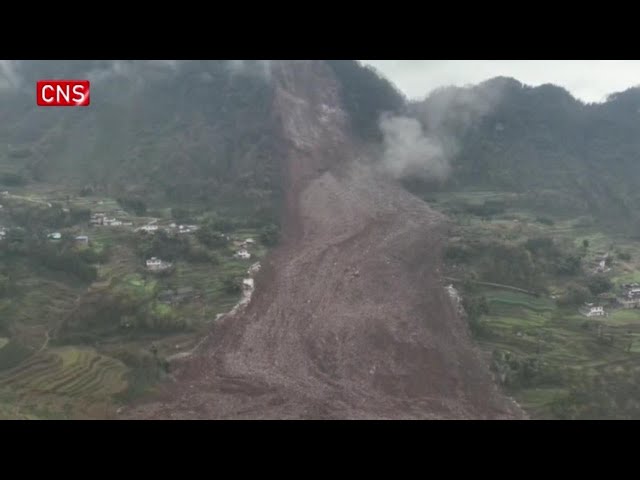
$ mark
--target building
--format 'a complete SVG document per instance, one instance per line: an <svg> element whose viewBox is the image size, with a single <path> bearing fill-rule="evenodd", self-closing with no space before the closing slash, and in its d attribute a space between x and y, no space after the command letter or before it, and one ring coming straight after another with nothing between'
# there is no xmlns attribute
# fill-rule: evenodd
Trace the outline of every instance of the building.
<svg viewBox="0 0 640 480"><path fill-rule="evenodd" d="M155 232L158 230L158 226L156 225L147 225L140 227L136 230L139 231L141 231L149 233Z"/></svg>
<svg viewBox="0 0 640 480"><path fill-rule="evenodd" d="M589 317L607 316L603 306L592 304L594 303L588 303L579 311L584 315Z"/></svg>
<svg viewBox="0 0 640 480"><path fill-rule="evenodd" d="M81 236L76 236L75 239L76 244L83 246L85 246L89 244L89 238L88 236L80 235Z"/></svg>
<svg viewBox="0 0 640 480"><path fill-rule="evenodd" d="M61 238L61 233L59 232L54 232L47 235L47 238L53 240L60 240Z"/></svg>
<svg viewBox="0 0 640 480"><path fill-rule="evenodd" d="M146 260L146 266L148 270L153 271L158 271L165 270L171 267L171 263L164 261L156 257L152 257Z"/></svg>
<svg viewBox="0 0 640 480"><path fill-rule="evenodd" d="M253 276L257 274L260 270L261 266L260 262L257 262L250 266L250 267L247 272L249 275Z"/></svg>
<svg viewBox="0 0 640 480"><path fill-rule="evenodd" d="M234 258L243 259L249 259L251 258L251 254L245 249L241 249L234 254Z"/></svg>
<svg viewBox="0 0 640 480"><path fill-rule="evenodd" d="M636 284L627 284L623 286L623 293L618 299L619 304L624 308L640 308L640 285Z"/></svg>
<svg viewBox="0 0 640 480"><path fill-rule="evenodd" d="M91 216L90 220L90 224L95 225L103 225L106 215L103 213L93 213Z"/></svg>

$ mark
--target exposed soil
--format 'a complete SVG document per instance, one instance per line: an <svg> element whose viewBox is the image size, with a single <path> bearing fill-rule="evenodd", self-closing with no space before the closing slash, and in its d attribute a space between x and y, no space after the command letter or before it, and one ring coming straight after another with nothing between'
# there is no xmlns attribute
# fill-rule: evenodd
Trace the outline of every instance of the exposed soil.
<svg viewBox="0 0 640 480"><path fill-rule="evenodd" d="M328 67L323 62L303 61L275 65L274 78L278 85L274 110L282 124L287 146L288 191L283 243L273 251L256 278L256 289L248 306L218 320L196 354L176 366L176 382L165 386L154 400L123 412L126 418L353 419L378 418L523 418L523 413L514 403L499 392L480 353L474 348L465 324L445 290L439 271L441 244L446 223L444 218L390 180L378 177L367 165L367 158L349 137L346 119L340 107L337 85Z"/></svg>

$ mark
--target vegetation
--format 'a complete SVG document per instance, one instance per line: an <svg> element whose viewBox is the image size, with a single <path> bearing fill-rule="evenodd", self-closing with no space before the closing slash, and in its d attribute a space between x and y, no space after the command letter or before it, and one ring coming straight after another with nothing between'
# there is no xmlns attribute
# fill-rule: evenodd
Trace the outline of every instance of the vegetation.
<svg viewBox="0 0 640 480"><path fill-rule="evenodd" d="M401 113L405 108L405 100L402 94L386 79L377 73L372 67L363 65L355 60L328 60L328 64L332 69L339 81L341 88L341 95L343 104L348 112L354 129L356 133L367 139L381 139L381 134L378 123L381 114L388 112Z"/></svg>

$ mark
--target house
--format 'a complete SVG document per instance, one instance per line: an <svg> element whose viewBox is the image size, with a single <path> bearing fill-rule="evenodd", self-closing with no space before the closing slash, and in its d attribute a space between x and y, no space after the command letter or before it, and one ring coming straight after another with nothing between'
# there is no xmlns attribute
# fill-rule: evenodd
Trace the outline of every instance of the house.
<svg viewBox="0 0 640 480"><path fill-rule="evenodd" d="M165 270L171 267L171 263L164 261L156 257L152 257L146 260L146 266L148 270L154 271L158 271Z"/></svg>
<svg viewBox="0 0 640 480"><path fill-rule="evenodd" d="M95 225L100 225L104 224L104 220L106 216L104 213L94 213L93 215L92 213L90 220L90 224Z"/></svg>
<svg viewBox="0 0 640 480"><path fill-rule="evenodd" d="M255 245L255 240L251 238L247 238L244 243L247 245Z"/></svg>
<svg viewBox="0 0 640 480"><path fill-rule="evenodd" d="M606 312L604 310L603 306L592 304L594 303L588 303L579 311L584 315L588 317L606 316Z"/></svg>
<svg viewBox="0 0 640 480"><path fill-rule="evenodd" d="M244 290L253 290L254 286L254 279L252 278L246 278L242 280L242 286Z"/></svg>
<svg viewBox="0 0 640 480"><path fill-rule="evenodd" d="M61 238L61 233L59 232L55 232L48 234L47 237L52 240L60 240Z"/></svg>
<svg viewBox="0 0 640 480"><path fill-rule="evenodd" d="M640 308L640 285L636 284L628 284L623 286L623 291L622 296L618 297L618 301L622 306L624 308Z"/></svg>
<svg viewBox="0 0 640 480"><path fill-rule="evenodd" d="M156 225L146 225L141 227L140 227L135 231L141 231L149 233L154 232L158 230L158 226Z"/></svg>
<svg viewBox="0 0 640 480"><path fill-rule="evenodd" d="M85 246L89 244L89 237L84 235L80 235L75 237L75 241L77 245Z"/></svg>
<svg viewBox="0 0 640 480"><path fill-rule="evenodd" d="M251 258L251 254L245 249L241 249L234 254L234 258L245 259L249 259Z"/></svg>
<svg viewBox="0 0 640 480"><path fill-rule="evenodd" d="M5 238L6 234L6 229L4 227L0 227L0 240L4 238Z"/></svg>
<svg viewBox="0 0 640 480"><path fill-rule="evenodd" d="M256 275L260 270L261 266L260 262L256 262L248 269L247 273L252 276Z"/></svg>

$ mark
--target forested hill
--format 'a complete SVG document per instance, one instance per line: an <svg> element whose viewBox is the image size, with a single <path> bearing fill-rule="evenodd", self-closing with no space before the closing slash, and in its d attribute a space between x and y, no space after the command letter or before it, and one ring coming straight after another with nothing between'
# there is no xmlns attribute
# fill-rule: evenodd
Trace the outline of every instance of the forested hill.
<svg viewBox="0 0 640 480"><path fill-rule="evenodd" d="M148 201L193 202L271 210L275 216L284 185L281 161L281 127L273 114L274 91L277 83L274 77L274 61L186 61L4 61L0 65L0 187L10 187L14 184L50 184L99 192L113 196L128 196ZM406 100L387 79L355 60L326 61L340 82L342 100L349 113L354 134L366 140L380 141L377 119L382 112L404 110ZM91 80L91 105L86 108L38 108L35 99L35 84L40 79L74 79Z"/></svg>
<svg viewBox="0 0 640 480"><path fill-rule="evenodd" d="M583 104L562 88L551 85L531 87L509 78L496 78L475 86L464 88L451 87L437 90L422 102L412 103L410 110L430 132L453 139L457 150L452 157L453 171L444 188L464 188L495 189L522 193L527 202L544 210L570 214L591 214L611 223L629 225L631 220L637 221L637 208L640 203L640 89L635 88L610 96L606 102L599 104Z"/></svg>
<svg viewBox="0 0 640 480"><path fill-rule="evenodd" d="M277 125L271 119L272 85L268 69L260 62L204 61L15 61L11 63L13 84L0 89L0 164L3 174L12 174L9 178L32 183L45 182L97 189L115 195L136 195L146 199L165 199L171 201L212 201L266 204L281 190L276 138ZM79 78L92 80L91 105L86 108L37 108L35 100L35 83L42 78Z"/></svg>

